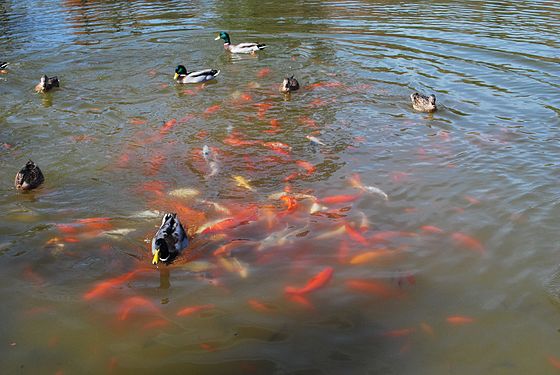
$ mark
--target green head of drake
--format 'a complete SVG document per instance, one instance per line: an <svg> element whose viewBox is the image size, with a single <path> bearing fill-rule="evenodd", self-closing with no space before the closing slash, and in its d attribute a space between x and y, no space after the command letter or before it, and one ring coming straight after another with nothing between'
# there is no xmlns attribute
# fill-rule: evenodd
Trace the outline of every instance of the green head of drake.
<svg viewBox="0 0 560 375"><path fill-rule="evenodd" d="M230 44L230 38L228 33L226 32L220 32L218 36L214 39L217 40L221 39L224 40L224 43L229 44Z"/></svg>
<svg viewBox="0 0 560 375"><path fill-rule="evenodd" d="M178 65L175 70L174 80L178 80L176 79L181 75L186 75L187 73L187 69L182 65Z"/></svg>

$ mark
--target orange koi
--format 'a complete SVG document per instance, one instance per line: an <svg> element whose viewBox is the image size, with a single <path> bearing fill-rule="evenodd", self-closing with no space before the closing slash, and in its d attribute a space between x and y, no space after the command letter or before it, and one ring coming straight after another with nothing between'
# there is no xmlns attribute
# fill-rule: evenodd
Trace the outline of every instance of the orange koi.
<svg viewBox="0 0 560 375"><path fill-rule="evenodd" d="M147 123L147 121L146 120L141 118L134 117L129 119L129 123L133 125L143 125Z"/></svg>
<svg viewBox="0 0 560 375"><path fill-rule="evenodd" d="M560 369L560 359L559 359L556 357L551 355L547 358L550 365L557 369Z"/></svg>
<svg viewBox="0 0 560 375"><path fill-rule="evenodd" d="M106 293L111 289L133 278L136 274L140 272L140 270L134 270L132 271L117 277L103 281L97 284L89 291L84 294L83 298L86 300L90 300L98 297Z"/></svg>
<svg viewBox="0 0 560 375"><path fill-rule="evenodd" d="M368 241L363 237L361 233L351 227L350 226L349 224L345 224L346 233L348 234L350 238L357 242L358 242L363 245L367 245Z"/></svg>
<svg viewBox="0 0 560 375"><path fill-rule="evenodd" d="M446 318L446 320L449 324L456 325L463 325L473 323L475 320L473 318L466 316L457 315L455 316L450 316Z"/></svg>
<svg viewBox="0 0 560 375"><path fill-rule="evenodd" d="M474 238L461 232L453 232L451 237L457 244L463 247L479 252L484 252L484 247L481 242Z"/></svg>
<svg viewBox="0 0 560 375"><path fill-rule="evenodd" d="M121 305L119 317L120 321L126 320L131 310L138 307L144 307L154 312L159 312L159 308L150 301L143 297L135 296L126 299Z"/></svg>
<svg viewBox="0 0 560 375"><path fill-rule="evenodd" d="M445 232L440 228L436 226L426 225L420 227L421 230L427 233L438 234Z"/></svg>
<svg viewBox="0 0 560 375"><path fill-rule="evenodd" d="M306 161L302 160L296 160L295 163L300 167L306 170L307 174L309 175L315 172L316 171L316 167L312 164Z"/></svg>
<svg viewBox="0 0 560 375"><path fill-rule="evenodd" d="M309 293L313 291L326 285L331 278L335 270L331 267L327 267L314 276L307 282L305 286L300 288L290 287L289 286L285 288L285 292L289 294L295 294L300 295Z"/></svg>
<svg viewBox="0 0 560 375"><path fill-rule="evenodd" d="M286 294L287 298L291 301L300 305L305 308L309 310L313 310L314 309L314 305L303 295L297 294Z"/></svg>
<svg viewBox="0 0 560 375"><path fill-rule="evenodd" d="M181 93L184 94L188 95L193 96L197 94L196 92L190 89L184 89L186 90L182 90Z"/></svg>
<svg viewBox="0 0 560 375"><path fill-rule="evenodd" d="M324 106L328 104L329 102L325 100L318 98L315 99L311 101L309 106L315 108Z"/></svg>
<svg viewBox="0 0 560 375"><path fill-rule="evenodd" d="M402 328L404 329L399 329L388 331L384 333L383 332L383 336L388 337L396 337L394 338L408 336L413 333L416 332L416 328Z"/></svg>
<svg viewBox="0 0 560 375"><path fill-rule="evenodd" d="M465 195L464 198L466 200L471 204L474 205L480 204L480 200L477 199L477 198L467 195Z"/></svg>
<svg viewBox="0 0 560 375"><path fill-rule="evenodd" d="M67 243L77 243L81 241L76 237L70 236L65 236L67 237L63 237L62 240L63 241Z"/></svg>
<svg viewBox="0 0 560 375"><path fill-rule="evenodd" d="M213 114L221 109L221 106L219 105L214 105L209 107L203 112L207 115Z"/></svg>
<svg viewBox="0 0 560 375"><path fill-rule="evenodd" d="M257 74L258 79L259 78L263 78L270 74L271 70L270 68L264 67L266 68L262 68Z"/></svg>
<svg viewBox="0 0 560 375"><path fill-rule="evenodd" d="M143 173L147 176L153 176L158 173L161 167L164 163L166 161L166 157L164 155L158 154L153 157L149 164L149 166L147 170Z"/></svg>
<svg viewBox="0 0 560 375"><path fill-rule="evenodd" d="M280 124L278 120L279 119L273 119L270 121L270 125L274 128L276 128L280 126Z"/></svg>
<svg viewBox="0 0 560 375"><path fill-rule="evenodd" d="M252 309L259 312L267 313L271 312L275 309L269 305L259 301L255 299L249 299L247 302Z"/></svg>
<svg viewBox="0 0 560 375"><path fill-rule="evenodd" d="M282 151L286 151L288 152L292 150L291 146L281 142L264 142L260 143L265 147L275 151L281 150Z"/></svg>
<svg viewBox="0 0 560 375"><path fill-rule="evenodd" d="M308 127L314 128L318 128L316 121L306 116L303 116L299 118L299 122L304 125Z"/></svg>
<svg viewBox="0 0 560 375"><path fill-rule="evenodd" d="M242 244L247 242L249 241L243 240L235 240L223 245L214 251L213 254L215 256L229 255L230 254L232 249L240 245L240 243Z"/></svg>
<svg viewBox="0 0 560 375"><path fill-rule="evenodd" d="M380 249L374 251L370 251L357 255L350 259L349 264L356 265L372 262L378 259L395 255L397 252L396 250Z"/></svg>
<svg viewBox="0 0 560 375"><path fill-rule="evenodd" d="M300 175L299 172L294 172L284 178L283 180L284 182L288 182L292 181L296 179L301 176Z"/></svg>
<svg viewBox="0 0 560 375"><path fill-rule="evenodd" d="M420 325L420 327L424 333L425 333L431 336L434 336L434 331L432 327L428 324L424 322L423 321Z"/></svg>
<svg viewBox="0 0 560 375"><path fill-rule="evenodd" d="M232 134L227 137L222 141L226 144L237 147L242 146L247 146L254 145L258 143L258 141L244 140L240 139L237 135Z"/></svg>
<svg viewBox="0 0 560 375"><path fill-rule="evenodd" d="M111 218L109 217L91 217L93 218L89 218L77 219L76 222L80 224L97 223L102 222L106 222L111 220Z"/></svg>
<svg viewBox="0 0 560 375"><path fill-rule="evenodd" d="M163 191L165 187L163 182L158 180L154 181L150 181L142 183L140 187L140 190L149 192L153 193L158 196L162 196L164 195Z"/></svg>
<svg viewBox="0 0 560 375"><path fill-rule="evenodd" d="M246 93L242 93L240 97L243 101L250 102L248 101L253 101L253 97L250 94Z"/></svg>
<svg viewBox="0 0 560 375"><path fill-rule="evenodd" d="M205 305L200 305L187 307L180 310L175 314L180 317L192 315L198 312L214 308L216 306L212 304L203 304Z"/></svg>
<svg viewBox="0 0 560 375"><path fill-rule="evenodd" d="M383 298L387 298L398 297L402 295L402 292L386 284L386 283L375 280L366 280L352 279L346 281L346 286L350 289L358 291L364 293L372 294Z"/></svg>
<svg viewBox="0 0 560 375"><path fill-rule="evenodd" d="M180 124L183 124L195 118L196 116L192 114L187 114L187 115L178 120L179 125Z"/></svg>
<svg viewBox="0 0 560 375"><path fill-rule="evenodd" d="M356 200L361 197L361 194L358 194L354 195L338 195L325 197L318 200L319 203L324 204L331 204L348 203L352 202Z"/></svg>
<svg viewBox="0 0 560 375"><path fill-rule="evenodd" d="M78 233L78 229L76 226L69 224L56 224L57 229L62 233L67 234L76 234Z"/></svg>
<svg viewBox="0 0 560 375"><path fill-rule="evenodd" d="M160 134L165 134L178 123L176 119L174 118L170 120L164 123L164 124L160 130Z"/></svg>
<svg viewBox="0 0 560 375"><path fill-rule="evenodd" d="M296 209L297 207L297 200L292 196L285 195L280 197L280 199L284 202L287 207L286 211L290 212Z"/></svg>
<svg viewBox="0 0 560 375"><path fill-rule="evenodd" d="M257 115L260 120L263 120L266 114L266 112L273 106L269 103L258 103L254 105L258 107L258 111Z"/></svg>

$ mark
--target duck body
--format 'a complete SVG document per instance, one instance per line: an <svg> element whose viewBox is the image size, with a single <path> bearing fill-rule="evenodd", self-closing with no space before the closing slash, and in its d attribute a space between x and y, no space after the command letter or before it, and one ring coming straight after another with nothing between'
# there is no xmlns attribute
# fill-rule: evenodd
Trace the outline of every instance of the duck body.
<svg viewBox="0 0 560 375"><path fill-rule="evenodd" d="M6 74L7 72L7 70L6 69L9 64L8 62L0 62L0 73L2 74Z"/></svg>
<svg viewBox="0 0 560 375"><path fill-rule="evenodd" d="M437 110L436 99L435 95L426 96L418 93L414 93L410 95L412 103L413 108L418 111L423 112L433 112Z"/></svg>
<svg viewBox="0 0 560 375"><path fill-rule="evenodd" d="M152 251L153 257L152 264L156 264L159 262L170 263L184 248L188 246L189 241L185 230L179 220L176 213L166 213L162 219L162 223L152 240Z"/></svg>
<svg viewBox="0 0 560 375"><path fill-rule="evenodd" d="M298 90L300 88L299 83L293 76L285 78L280 86L279 91L285 93L287 93Z"/></svg>
<svg viewBox="0 0 560 375"><path fill-rule="evenodd" d="M224 48L232 53L248 53L252 54L267 47L266 44L256 43L249 43L231 44L230 38L228 33L224 32L220 32L220 34L214 39L217 40L222 39L224 42Z"/></svg>
<svg viewBox="0 0 560 375"><path fill-rule="evenodd" d="M42 172L38 166L30 159L23 168L16 174L15 181L15 185L16 189L21 190L30 190L36 188L44 182L44 176Z"/></svg>
<svg viewBox="0 0 560 375"><path fill-rule="evenodd" d="M179 83L183 84L188 83L203 83L215 79L219 74L221 70L211 69L206 69L197 71L189 72L187 70L183 65L179 65L175 70L174 80Z"/></svg>
<svg viewBox="0 0 560 375"><path fill-rule="evenodd" d="M50 90L55 87L59 87L59 81L57 77L56 76L49 78L46 74L41 77L40 83L35 86L35 91L40 93L49 91Z"/></svg>

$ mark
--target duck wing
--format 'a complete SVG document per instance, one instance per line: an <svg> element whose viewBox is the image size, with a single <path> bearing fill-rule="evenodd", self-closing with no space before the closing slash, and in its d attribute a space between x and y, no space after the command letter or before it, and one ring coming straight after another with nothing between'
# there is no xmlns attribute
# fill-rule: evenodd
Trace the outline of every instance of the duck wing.
<svg viewBox="0 0 560 375"><path fill-rule="evenodd" d="M0 62L0 70L2 70L6 68L9 64L8 62Z"/></svg>

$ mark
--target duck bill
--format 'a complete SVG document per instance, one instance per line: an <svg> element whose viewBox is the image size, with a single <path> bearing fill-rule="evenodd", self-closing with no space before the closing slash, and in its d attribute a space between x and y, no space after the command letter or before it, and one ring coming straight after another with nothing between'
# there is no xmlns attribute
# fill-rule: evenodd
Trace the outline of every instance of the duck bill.
<svg viewBox="0 0 560 375"><path fill-rule="evenodd" d="M220 38L219 34L215 39L215 40L219 40Z"/></svg>
<svg viewBox="0 0 560 375"><path fill-rule="evenodd" d="M159 250L156 250L156 251L153 258L152 263L153 265L157 265L157 264L159 261Z"/></svg>
<svg viewBox="0 0 560 375"><path fill-rule="evenodd" d="M178 80L177 79L179 76L178 72L177 74L176 72L174 75L174 80Z"/></svg>

